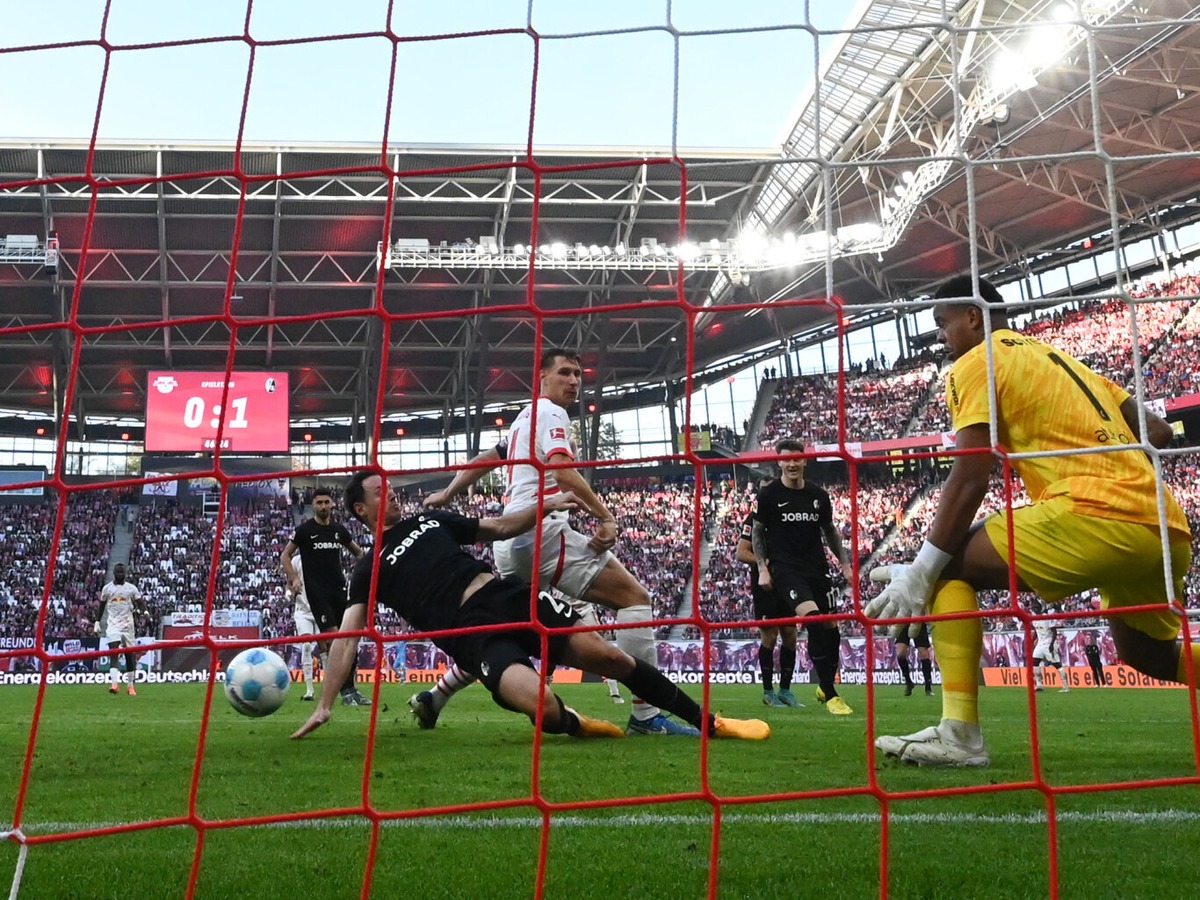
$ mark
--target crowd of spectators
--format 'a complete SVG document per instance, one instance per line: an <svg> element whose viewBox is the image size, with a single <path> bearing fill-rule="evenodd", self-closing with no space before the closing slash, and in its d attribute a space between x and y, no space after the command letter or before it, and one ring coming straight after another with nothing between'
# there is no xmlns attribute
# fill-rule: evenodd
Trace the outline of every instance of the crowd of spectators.
<svg viewBox="0 0 1200 900"><path fill-rule="evenodd" d="M935 362L927 359L915 365L909 364L890 370L875 369L855 375L848 374L839 388L837 375L813 375L780 380L771 407L759 432L759 448L768 449L780 438L795 437L810 443L834 443L839 438L839 414L844 412L846 441L861 442L889 439L904 432L937 375L938 368Z"/></svg>
<svg viewBox="0 0 1200 900"><path fill-rule="evenodd" d="M96 553L96 546L111 547L121 496L114 490L79 490L68 495L55 564L53 587L49 597L44 628L46 636L90 634L98 604L99 592L107 577L108 555ZM34 636L43 597L59 502L56 494L51 492L42 503L9 505L0 536L0 637L17 638Z"/></svg>

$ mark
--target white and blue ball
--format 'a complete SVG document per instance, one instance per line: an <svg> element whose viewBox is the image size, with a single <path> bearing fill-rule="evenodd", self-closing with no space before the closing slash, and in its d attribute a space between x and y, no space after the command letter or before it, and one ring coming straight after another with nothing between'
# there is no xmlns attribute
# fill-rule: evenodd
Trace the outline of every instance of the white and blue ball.
<svg viewBox="0 0 1200 900"><path fill-rule="evenodd" d="M278 654L267 648L251 648L241 652L226 666L224 687L227 698L236 711L250 717L262 717L272 714L283 704L291 684L291 674L285 662Z"/></svg>

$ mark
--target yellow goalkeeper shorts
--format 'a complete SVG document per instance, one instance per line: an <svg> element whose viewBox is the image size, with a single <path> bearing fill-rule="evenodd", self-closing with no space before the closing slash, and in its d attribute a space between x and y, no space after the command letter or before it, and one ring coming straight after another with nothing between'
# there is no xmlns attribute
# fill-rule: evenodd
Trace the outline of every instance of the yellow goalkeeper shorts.
<svg viewBox="0 0 1200 900"><path fill-rule="evenodd" d="M1102 610L1171 602L1172 594L1166 590L1161 537L1158 528L1136 523L1083 515L1070 510L1068 497L1054 499L1011 510L1018 577L1046 601L1053 602L1091 588L1099 589ZM1178 616L1165 609L1127 614L1121 618L1133 628L1160 640L1173 639L1181 632ZM1182 601L1184 580L1191 563L1191 541L1171 531L1169 541L1174 595ZM1008 513L1004 510L989 517L984 525L996 552L1008 560Z"/></svg>

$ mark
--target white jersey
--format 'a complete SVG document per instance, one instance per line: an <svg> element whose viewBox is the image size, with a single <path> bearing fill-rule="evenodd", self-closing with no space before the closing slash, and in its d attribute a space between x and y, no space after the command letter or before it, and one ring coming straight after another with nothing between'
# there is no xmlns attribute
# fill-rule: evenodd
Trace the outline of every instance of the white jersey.
<svg viewBox="0 0 1200 900"><path fill-rule="evenodd" d="M301 583L301 592L292 595L294 606L294 611L297 616L306 616L311 617L312 613L305 591L301 555L297 552L292 556L291 561L293 567Z"/></svg>
<svg viewBox="0 0 1200 900"><path fill-rule="evenodd" d="M567 411L543 396L537 400L536 437L532 433L533 403L523 409L513 422L505 441L501 446L508 460L535 459L544 462L555 452L565 453L574 461L575 450L571 440L571 423ZM510 463L506 468L505 513L521 510L537 504L539 493L550 495L560 492L553 471L541 471L532 465Z"/></svg>
<svg viewBox="0 0 1200 900"><path fill-rule="evenodd" d="M134 627L134 601L140 600L142 595L132 583L127 581L121 584L110 582L104 585L101 592L101 601L106 604L107 627L109 631L132 631Z"/></svg>
<svg viewBox="0 0 1200 900"><path fill-rule="evenodd" d="M1034 624L1036 642L1033 654L1034 658L1053 663L1059 662L1057 627L1049 622L1039 621Z"/></svg>

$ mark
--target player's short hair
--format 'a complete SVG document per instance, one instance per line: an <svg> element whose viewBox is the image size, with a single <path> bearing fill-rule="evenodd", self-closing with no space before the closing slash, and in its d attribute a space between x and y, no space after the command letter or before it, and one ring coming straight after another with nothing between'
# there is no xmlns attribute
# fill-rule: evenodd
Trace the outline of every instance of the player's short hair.
<svg viewBox="0 0 1200 900"><path fill-rule="evenodd" d="M543 372L550 368L554 365L556 359L561 358L576 362L578 364L582 365L582 361L579 355L572 351L561 348L551 348L544 351L540 359L539 366L539 371Z"/></svg>
<svg viewBox="0 0 1200 900"><path fill-rule="evenodd" d="M368 477L379 474L371 470L361 470L354 473L347 482L343 491L343 498L344 506L348 514L360 521L364 521L355 508L356 504L365 502L365 491L363 484Z"/></svg>
<svg viewBox="0 0 1200 900"><path fill-rule="evenodd" d="M969 273L949 279L937 290L933 299L949 301L950 305L975 305L968 298L976 297L973 277ZM991 304L1003 304L1003 298L996 287L984 278L978 278L978 297ZM1007 326L1008 316L1004 307L992 305L985 310L992 322L993 327Z"/></svg>
<svg viewBox="0 0 1200 900"><path fill-rule="evenodd" d="M774 449L776 453L781 453L785 452L794 453L802 453L805 449L804 443L798 439L790 438L785 438L776 443Z"/></svg>
<svg viewBox="0 0 1200 900"><path fill-rule="evenodd" d="M333 497L331 489L324 487L317 487L313 492L313 497L314 501L317 497L326 496L332 500Z"/></svg>
<svg viewBox="0 0 1200 900"><path fill-rule="evenodd" d="M934 293L933 300L972 298L976 296L975 287L975 281L969 273L953 277L946 282ZM1002 303L1003 299L997 288L984 278L978 278L978 297L990 303Z"/></svg>

